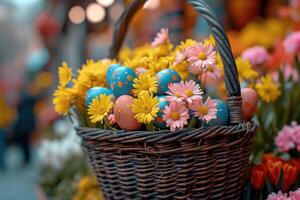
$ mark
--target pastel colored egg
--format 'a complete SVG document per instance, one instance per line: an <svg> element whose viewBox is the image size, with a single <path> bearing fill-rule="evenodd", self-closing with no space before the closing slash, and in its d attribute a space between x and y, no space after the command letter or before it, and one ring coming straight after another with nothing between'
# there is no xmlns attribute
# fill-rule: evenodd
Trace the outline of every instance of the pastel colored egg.
<svg viewBox="0 0 300 200"><path fill-rule="evenodd" d="M118 68L122 66L119 64L111 64L107 70L106 75L106 82L109 87L111 86L111 79L113 72Z"/></svg>
<svg viewBox="0 0 300 200"><path fill-rule="evenodd" d="M257 106L258 102L258 96L255 90L251 88L245 88L241 90L241 95L243 99L242 108L242 109L244 120L248 121L249 120L253 117L256 111Z"/></svg>
<svg viewBox="0 0 300 200"><path fill-rule="evenodd" d="M111 88L115 97L117 98L123 95L130 95L133 88L133 79L137 77L134 71L131 69L127 67L119 67L113 72L111 80Z"/></svg>
<svg viewBox="0 0 300 200"><path fill-rule="evenodd" d="M210 125L216 126L218 125L223 126L227 126L229 122L229 111L227 103L219 99L214 99L217 103L217 118L212 120L207 123Z"/></svg>
<svg viewBox="0 0 300 200"><path fill-rule="evenodd" d="M139 122L135 119L134 114L132 111L131 106L134 100L134 98L128 95L122 95L117 99L115 103L114 108L115 119L117 123L122 129L131 131L138 130L142 127L142 124L138 123Z"/></svg>
<svg viewBox="0 0 300 200"><path fill-rule="evenodd" d="M181 81L181 77L180 76L175 70L169 69L165 69L160 71L156 74L156 76L158 80L158 95L165 95L168 90L168 85L171 83L177 83Z"/></svg>
<svg viewBox="0 0 300 200"><path fill-rule="evenodd" d="M165 98L165 96L159 96L158 99L159 99L159 103L158 105L159 109L160 109L158 113L157 113L158 115L155 120L154 123L154 125L158 128L162 129L167 127L165 122L163 120L163 111L166 105L170 104L169 103Z"/></svg>
<svg viewBox="0 0 300 200"><path fill-rule="evenodd" d="M90 104L94 98L102 94L110 95L113 96L113 94L111 90L107 88L103 87L94 87L90 89L89 89L86 94L86 99L85 103L87 107Z"/></svg>

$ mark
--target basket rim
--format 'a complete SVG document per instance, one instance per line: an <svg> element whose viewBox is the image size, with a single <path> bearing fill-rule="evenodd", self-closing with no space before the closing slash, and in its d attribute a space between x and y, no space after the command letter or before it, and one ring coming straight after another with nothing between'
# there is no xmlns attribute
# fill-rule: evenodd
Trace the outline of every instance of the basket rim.
<svg viewBox="0 0 300 200"><path fill-rule="evenodd" d="M181 141L181 142L193 140L198 139L211 139L217 137L230 137L243 134L250 133L254 133L257 127L256 123L250 122L245 122L236 125L222 126L215 126L196 128L186 128L179 130L173 131L167 130L153 131L155 132L145 131L137 131L115 130L110 130L95 128L87 127L83 127L79 126L75 127L78 136L85 140L90 141L101 141L117 143L126 144L140 142L164 144L176 141Z"/></svg>

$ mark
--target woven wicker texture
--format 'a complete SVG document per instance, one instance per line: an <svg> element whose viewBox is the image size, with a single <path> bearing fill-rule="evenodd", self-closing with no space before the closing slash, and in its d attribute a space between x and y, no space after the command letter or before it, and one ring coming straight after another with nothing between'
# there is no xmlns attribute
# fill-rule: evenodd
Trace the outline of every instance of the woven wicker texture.
<svg viewBox="0 0 300 200"><path fill-rule="evenodd" d="M230 115L230 126L219 126L205 127L198 129L186 129L173 132L167 130L155 132L136 131L132 132L105 130L82 127L77 127L77 133L83 140L82 144L98 180L101 189L106 199L226 199L239 199L247 171L250 152L250 142L256 127L252 122L244 123L242 118L240 88L236 67L228 40L222 28L217 22L208 5L201 0L189 0L188 2L206 19L216 40L217 46L223 61L225 69L225 77ZM110 58L116 58L124 39L131 19L139 8L144 4L146 0L133 0L120 18L116 25L110 54Z"/></svg>

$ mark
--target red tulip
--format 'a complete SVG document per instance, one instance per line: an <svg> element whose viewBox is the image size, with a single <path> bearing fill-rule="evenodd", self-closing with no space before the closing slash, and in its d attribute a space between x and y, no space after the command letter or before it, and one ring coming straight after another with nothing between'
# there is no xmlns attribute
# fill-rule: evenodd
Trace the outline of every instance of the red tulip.
<svg viewBox="0 0 300 200"><path fill-rule="evenodd" d="M251 171L251 183L254 189L255 188L256 190L261 189L262 189L264 185L265 181L266 174L265 167L262 165L257 165L253 167Z"/></svg>
<svg viewBox="0 0 300 200"><path fill-rule="evenodd" d="M283 169L282 167L284 175L283 186L283 191L286 192L287 192L290 187L294 184L297 179L298 175L297 167L288 163L286 163L285 165L284 163Z"/></svg>

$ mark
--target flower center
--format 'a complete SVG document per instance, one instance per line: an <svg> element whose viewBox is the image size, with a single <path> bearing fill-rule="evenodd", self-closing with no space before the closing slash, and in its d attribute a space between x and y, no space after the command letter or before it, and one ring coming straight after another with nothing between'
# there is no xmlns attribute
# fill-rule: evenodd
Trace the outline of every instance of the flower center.
<svg viewBox="0 0 300 200"><path fill-rule="evenodd" d="M182 96L178 93L175 94L175 96L178 98Z"/></svg>
<svg viewBox="0 0 300 200"><path fill-rule="evenodd" d="M193 96L193 94L192 90L188 89L185 90L185 94L188 98L189 97Z"/></svg>
<svg viewBox="0 0 300 200"><path fill-rule="evenodd" d="M198 58L201 60L206 60L207 58L207 54L205 52L201 52L198 54Z"/></svg>
<svg viewBox="0 0 300 200"><path fill-rule="evenodd" d="M211 65L209 65L207 69L207 71L212 72L214 72L214 67Z"/></svg>
<svg viewBox="0 0 300 200"><path fill-rule="evenodd" d="M200 106L198 109L198 112L203 115L206 115L208 113L208 109L204 106Z"/></svg>
<svg viewBox="0 0 300 200"><path fill-rule="evenodd" d="M141 85L143 90L149 90L149 88L150 88L148 83L144 83Z"/></svg>
<svg viewBox="0 0 300 200"><path fill-rule="evenodd" d="M147 113L151 113L152 109L152 107L150 106L143 106L144 113L149 114Z"/></svg>
<svg viewBox="0 0 300 200"><path fill-rule="evenodd" d="M172 112L171 117L172 120L176 121L180 119L180 114L177 112Z"/></svg>

